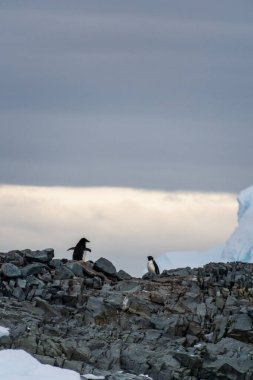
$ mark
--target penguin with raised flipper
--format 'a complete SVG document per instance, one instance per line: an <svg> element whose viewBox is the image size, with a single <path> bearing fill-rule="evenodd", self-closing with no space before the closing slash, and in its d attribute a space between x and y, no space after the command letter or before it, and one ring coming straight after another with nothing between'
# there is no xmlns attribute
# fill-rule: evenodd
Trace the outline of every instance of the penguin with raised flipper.
<svg viewBox="0 0 253 380"><path fill-rule="evenodd" d="M88 251L91 252L91 249L87 248L86 245L87 242L91 242L85 238L81 238L79 242L77 243L75 247L72 247L67 250L73 250L73 260L79 260L77 261L83 260L83 256L87 250Z"/></svg>

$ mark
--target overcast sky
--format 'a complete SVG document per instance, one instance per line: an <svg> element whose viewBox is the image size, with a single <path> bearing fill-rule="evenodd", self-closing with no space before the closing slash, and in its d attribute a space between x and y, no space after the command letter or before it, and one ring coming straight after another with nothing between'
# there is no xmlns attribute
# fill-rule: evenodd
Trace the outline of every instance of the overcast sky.
<svg viewBox="0 0 253 380"><path fill-rule="evenodd" d="M253 140L253 0L211 0L163 0L0 0L0 234L0 250L54 247L57 257L66 257L66 250L84 236L91 240L92 258L106 257L112 260L116 266L140 274L149 254L156 256L171 251L204 250L223 244L235 228L237 207L236 194L252 184Z"/></svg>
<svg viewBox="0 0 253 380"><path fill-rule="evenodd" d="M0 182L7 184L81 186L119 186L151 189L237 192L252 184L253 98L253 5L252 0L240 2L231 0L218 1L122 0L80 0L62 1L48 0L0 0L0 46L1 50L0 69Z"/></svg>

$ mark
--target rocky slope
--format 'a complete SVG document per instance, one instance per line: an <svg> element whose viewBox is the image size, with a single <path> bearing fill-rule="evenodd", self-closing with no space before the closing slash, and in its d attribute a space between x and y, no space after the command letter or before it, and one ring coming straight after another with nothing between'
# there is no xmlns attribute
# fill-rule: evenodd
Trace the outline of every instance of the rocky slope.
<svg viewBox="0 0 253 380"><path fill-rule="evenodd" d="M253 379L253 264L233 263L210 263L202 268L170 270L165 271L159 276L147 274L142 279L132 278L123 271L117 272L112 263L102 258L94 264L55 259L53 249L33 252L29 250L0 253L0 325L10 328L10 336L0 337L0 348L22 348L44 363L72 369L81 373L93 373L109 380L145 379L139 374L145 374L156 380L183 379Z"/></svg>

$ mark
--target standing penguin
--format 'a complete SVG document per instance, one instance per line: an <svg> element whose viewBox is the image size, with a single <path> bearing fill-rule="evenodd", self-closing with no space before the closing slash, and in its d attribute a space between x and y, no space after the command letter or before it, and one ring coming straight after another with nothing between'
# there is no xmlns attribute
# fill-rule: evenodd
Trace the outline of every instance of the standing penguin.
<svg viewBox="0 0 253 380"><path fill-rule="evenodd" d="M146 257L148 258L147 266L148 272L158 274L160 274L160 271L158 266L156 262L153 258L152 256L151 256Z"/></svg>
<svg viewBox="0 0 253 380"><path fill-rule="evenodd" d="M73 250L73 260L77 260L79 261L83 259L83 254L84 256L85 251L87 251L91 252L91 249L87 248L86 245L87 242L91 242L85 238L81 238L79 242L77 243L75 247L72 247L67 250Z"/></svg>

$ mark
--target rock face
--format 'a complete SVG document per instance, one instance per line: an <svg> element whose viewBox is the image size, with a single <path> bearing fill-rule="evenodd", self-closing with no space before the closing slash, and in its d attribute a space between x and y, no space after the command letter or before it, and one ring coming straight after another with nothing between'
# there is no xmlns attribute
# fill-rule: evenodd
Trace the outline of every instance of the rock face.
<svg viewBox="0 0 253 380"><path fill-rule="evenodd" d="M10 328L10 336L0 337L0 348L22 348L44 363L77 370L80 374L91 373L112 380L145 379L140 373L150 377L154 380L193 379L253 379L253 265L240 263L211 263L201 268L183 268L179 270L165 271L159 276L146 275L141 279L133 278L123 271L117 272L113 264L102 258L95 264L55 259L51 249L40 251L14 251L7 253L0 253L0 325Z"/></svg>

